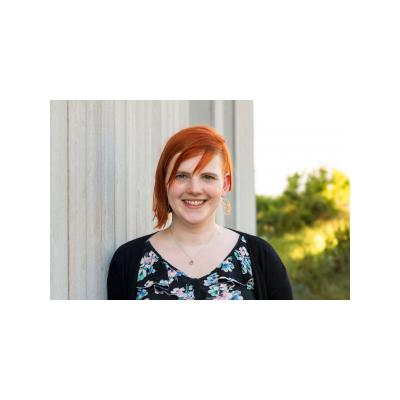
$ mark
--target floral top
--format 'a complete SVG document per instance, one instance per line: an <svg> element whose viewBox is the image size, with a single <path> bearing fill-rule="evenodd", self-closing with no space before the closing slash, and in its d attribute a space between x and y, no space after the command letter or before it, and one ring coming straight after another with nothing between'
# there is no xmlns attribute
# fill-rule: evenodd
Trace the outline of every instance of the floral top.
<svg viewBox="0 0 400 400"><path fill-rule="evenodd" d="M207 275L200 278L194 278L190 277L164 260L147 239L145 244L144 255L141 260L137 280L137 293L136 300L178 300L249 300L254 299L254 282L249 254L247 250L245 236L239 236L237 243L222 263Z"/></svg>

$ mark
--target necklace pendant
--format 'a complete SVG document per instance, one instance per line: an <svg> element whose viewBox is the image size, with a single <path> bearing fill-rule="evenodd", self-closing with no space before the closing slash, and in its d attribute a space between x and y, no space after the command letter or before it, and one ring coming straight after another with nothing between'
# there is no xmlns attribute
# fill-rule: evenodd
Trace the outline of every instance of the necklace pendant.
<svg viewBox="0 0 400 400"><path fill-rule="evenodd" d="M193 265L194 263L193 259L192 261L191 259L189 262L189 265Z"/></svg>

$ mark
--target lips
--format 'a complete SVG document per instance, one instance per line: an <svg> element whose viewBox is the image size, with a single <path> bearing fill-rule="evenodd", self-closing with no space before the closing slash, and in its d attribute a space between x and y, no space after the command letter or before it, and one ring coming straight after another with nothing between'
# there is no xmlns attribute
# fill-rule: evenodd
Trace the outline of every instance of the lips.
<svg viewBox="0 0 400 400"><path fill-rule="evenodd" d="M198 208L202 206L207 200L183 200L184 203L187 207L192 208Z"/></svg>

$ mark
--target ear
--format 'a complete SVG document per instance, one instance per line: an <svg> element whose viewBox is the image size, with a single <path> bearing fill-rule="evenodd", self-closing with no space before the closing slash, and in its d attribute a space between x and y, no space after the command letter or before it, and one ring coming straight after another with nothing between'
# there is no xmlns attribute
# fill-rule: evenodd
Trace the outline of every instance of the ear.
<svg viewBox="0 0 400 400"><path fill-rule="evenodd" d="M230 186L230 180L231 178L229 174L228 173L226 174L225 175L223 190L223 194L221 195L225 196Z"/></svg>

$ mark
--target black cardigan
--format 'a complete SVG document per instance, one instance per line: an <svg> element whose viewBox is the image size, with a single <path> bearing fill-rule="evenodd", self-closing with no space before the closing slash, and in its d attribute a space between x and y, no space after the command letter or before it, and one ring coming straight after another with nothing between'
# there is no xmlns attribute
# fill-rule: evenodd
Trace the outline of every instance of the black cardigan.
<svg viewBox="0 0 400 400"><path fill-rule="evenodd" d="M293 299L292 290L285 267L278 255L271 245L267 242L259 237L231 229L232 230L244 236L246 240L246 246L249 252L253 272L254 282L255 298L259 300L286 300ZM108 300L132 300L136 299L136 288L138 271L143 252L145 241L156 232L132 240L120 246L113 255L110 265L107 281Z"/></svg>

